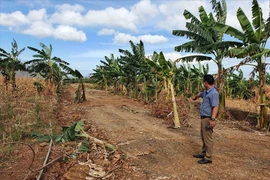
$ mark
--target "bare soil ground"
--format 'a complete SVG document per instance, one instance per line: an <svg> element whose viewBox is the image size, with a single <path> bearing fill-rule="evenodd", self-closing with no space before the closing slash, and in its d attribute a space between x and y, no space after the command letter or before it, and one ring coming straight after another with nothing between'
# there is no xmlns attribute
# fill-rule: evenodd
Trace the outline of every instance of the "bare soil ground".
<svg viewBox="0 0 270 180"><path fill-rule="evenodd" d="M70 93L59 104L57 113L55 114L58 125L70 125L73 121L84 120L88 127L88 131L91 135L108 142L117 146L117 150L111 157L109 165L97 158L92 162L101 166L107 173L105 179L186 179L265 179L269 179L270 175L270 136L265 136L265 132L256 131L244 123L229 120L221 122L215 127L214 140L214 155L212 164L204 165L197 164L198 159L193 158L192 155L199 152L201 148L200 130L200 121L198 111L200 101L191 102L191 113L189 120L191 127L182 127L178 129L168 128L162 119L155 118L150 115L150 110L149 106L140 101L126 97L111 94L107 95L104 91L92 89L87 89L86 95L87 101L80 104L73 104L72 97L76 87L72 85L68 88ZM76 159L65 161L59 161L46 168L44 179L86 179L86 172L90 171L82 163L78 163L78 159L85 162L87 154L82 154ZM18 170L26 172L32 157L30 148L20 144L19 147L11 153L12 157L16 156L18 158L1 158L6 164L0 171L0 179L22 179L27 176L23 173L19 174ZM36 159L34 162L33 169L40 167L43 162L46 152L48 148L48 144L37 143L33 142L32 146L36 154ZM72 145L59 145L52 153L50 160L57 158L63 152L72 151ZM27 179L35 179L37 175L33 174ZM88 179L103 179L101 178L88 177ZM26 138L25 142L34 141ZM236 120L238 114L234 114ZM95 155L90 153L91 158Z"/></svg>

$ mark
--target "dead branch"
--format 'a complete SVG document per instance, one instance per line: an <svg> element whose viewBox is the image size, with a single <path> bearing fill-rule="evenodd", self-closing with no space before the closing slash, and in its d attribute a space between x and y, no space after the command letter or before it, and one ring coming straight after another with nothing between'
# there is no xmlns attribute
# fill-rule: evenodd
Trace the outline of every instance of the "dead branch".
<svg viewBox="0 0 270 180"><path fill-rule="evenodd" d="M45 159L43 165L44 166L45 166L47 162L51 151L53 140L51 139L50 141L50 145ZM40 179L43 173L44 168L42 168L37 179L37 180L41 180Z"/></svg>
<svg viewBox="0 0 270 180"><path fill-rule="evenodd" d="M59 156L53 160L39 168L35 170L32 171L36 172L34 171L39 171L43 169L56 161L60 160L59 159L63 157L63 155L62 155L60 156Z"/></svg>
<svg viewBox="0 0 270 180"><path fill-rule="evenodd" d="M99 144L108 148L114 152L117 148L116 146L115 148L115 146L104 141L91 136L88 134L88 138L92 141L97 144Z"/></svg>

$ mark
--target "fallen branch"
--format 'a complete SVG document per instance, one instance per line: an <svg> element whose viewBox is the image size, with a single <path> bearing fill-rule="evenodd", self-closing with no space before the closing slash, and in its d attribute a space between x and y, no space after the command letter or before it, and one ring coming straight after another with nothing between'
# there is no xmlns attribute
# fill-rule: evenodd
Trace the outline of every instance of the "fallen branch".
<svg viewBox="0 0 270 180"><path fill-rule="evenodd" d="M63 157L63 155L62 155L60 156L59 156L53 160L39 168L33 171L39 171L43 169L56 161Z"/></svg>
<svg viewBox="0 0 270 180"><path fill-rule="evenodd" d="M28 177L31 173L36 172L42 170L46 167L58 160L64 156L62 155L60 156L59 156L50 162L37 169L29 171L27 175L25 176L23 180L29 179L28 178ZM18 172L20 171L15 171ZM6 172L8 172L7 170Z"/></svg>
<svg viewBox="0 0 270 180"><path fill-rule="evenodd" d="M91 140L95 143L102 145L103 145L113 151L115 151L117 149L116 146L113 145L101 140L91 136L83 130L83 129L80 125L76 126L82 131L83 135L80 135L80 136L89 138Z"/></svg>
<svg viewBox="0 0 270 180"><path fill-rule="evenodd" d="M45 159L43 165L44 166L45 166L48 160L51 150L53 142L52 138L50 141L50 145ZM41 180L40 179L43 173L44 167L43 167L40 172L38 177L37 180Z"/></svg>

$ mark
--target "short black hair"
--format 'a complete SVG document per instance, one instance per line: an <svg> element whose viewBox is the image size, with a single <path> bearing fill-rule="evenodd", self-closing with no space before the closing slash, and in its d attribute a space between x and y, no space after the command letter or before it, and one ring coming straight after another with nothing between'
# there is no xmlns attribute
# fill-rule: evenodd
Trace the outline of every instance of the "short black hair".
<svg viewBox="0 0 270 180"><path fill-rule="evenodd" d="M213 85L214 83L214 77L210 74L206 74L208 75L204 75L203 81L208 83L209 85Z"/></svg>

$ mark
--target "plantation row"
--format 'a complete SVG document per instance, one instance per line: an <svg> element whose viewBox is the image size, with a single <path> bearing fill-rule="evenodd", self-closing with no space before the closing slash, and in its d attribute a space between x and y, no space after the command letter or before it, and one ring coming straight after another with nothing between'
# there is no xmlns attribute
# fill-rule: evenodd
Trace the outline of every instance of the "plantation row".
<svg viewBox="0 0 270 180"><path fill-rule="evenodd" d="M189 40L187 42L175 47L175 51L182 52L199 53L204 55L192 55L180 58L174 61L166 60L162 52L158 53L155 51L151 57L145 58L144 46L142 41L136 45L130 40L132 52L127 50L119 49L121 54L120 58L114 59L113 55L109 58L105 56L105 61L101 61L102 65L96 68L93 77L100 85L107 89L109 85L113 86L115 91L125 91L125 94L137 97L140 93L145 101L149 101L152 95L156 98L159 92L163 89L172 96L172 100L174 103L174 93L183 94L189 96L201 88L200 84L202 75L208 73L208 67L204 67L199 65L199 69L188 66L176 66L177 61L189 62L194 60L198 61L211 60L217 64L216 85L220 95L219 108L219 118L223 120L225 113L225 104L226 96L234 96L247 99L255 95L253 94L252 87L257 85L260 102L259 128L264 128L268 126L267 113L267 102L265 90L267 76L266 71L269 65L265 60L270 54L270 49L265 48L270 35L270 17L266 20L263 19L263 14L257 0L253 0L251 9L252 13L252 21L249 20L241 8L237 10L236 15L242 30L240 30L226 24L227 13L226 0L219 1L213 0L211 2L213 12L207 14L203 6L199 6L199 19L186 9L183 14L186 19L186 30L173 30L172 34L176 36L184 37ZM238 75L232 74L232 71L237 70L243 65L250 65L254 68L251 74L252 85L243 80L243 74L240 70ZM224 57L239 58L239 64L227 69L223 68L223 59ZM232 36L235 40L226 41L226 35ZM258 72L258 84L254 83L254 77ZM175 124L177 124L177 113L174 113L175 117Z"/></svg>
<svg viewBox="0 0 270 180"><path fill-rule="evenodd" d="M165 59L163 52L154 52L150 57L146 57L143 42L136 44L130 41L132 51L120 49L121 56L116 59L112 53L110 57L105 56L105 60L101 60L101 64L94 71L91 80L98 84L100 88L108 90L112 88L115 93L120 93L137 98L142 98L145 102L154 101L158 99L160 92L167 92L167 99L171 98L173 103L175 120L175 128L180 127L175 100L175 95L189 96L202 90L201 84L203 75L209 74L209 65L203 66L199 63L199 67L191 66L187 63L194 60L199 61L210 60L215 62L217 66L216 81L216 86L220 94L219 114L219 118L223 119L225 112L225 103L226 97L248 99L255 96L255 88L258 88L257 94L260 101L260 110L259 125L261 129L267 127L267 106L268 100L265 93L266 83L269 83L269 74L266 73L269 63L265 63L265 59L270 56L270 50L265 47L270 34L270 17L266 20L263 19L262 12L257 0L253 0L252 11L252 21L248 19L240 7L236 14L242 29L239 30L226 24L227 11L226 0L218 1L211 1L213 13L207 14L203 6L199 7L199 18L196 17L186 9L183 14L187 21L186 26L187 30L172 30L173 35L187 38L189 41L174 48L177 51L205 54L206 55L192 55L180 58L174 61ZM70 75L78 79L79 85L75 95L75 102L81 102L86 100L84 89L84 79L82 75L78 70L74 70L69 67L69 63L57 57L52 57L52 46L48 47L40 42L41 50L31 47L27 47L34 52L33 59L23 63L17 58L26 48L19 50L16 41L13 40L11 53L6 52L4 49L0 48L0 62L1 72L4 77L4 83L7 91L10 83L12 87L12 91L16 90L16 83L15 74L16 70L27 70L33 75L42 76L49 85L48 88L54 88L55 92L60 93L62 90L63 81ZM225 69L222 62L224 57L239 58L239 64L235 66ZM243 65L250 65L254 67L250 80L243 79L243 72L238 68ZM38 92L44 88L40 82L34 82ZM224 40L225 35L231 35L235 40L227 41ZM186 65L176 66L179 61L186 62ZM257 73L257 79L254 78Z"/></svg>
<svg viewBox="0 0 270 180"><path fill-rule="evenodd" d="M170 59L166 60L161 52L160 54L154 53L150 60L144 58L140 64L135 50L130 58L122 56L121 58L114 59L113 53L110 58L105 55L105 61L101 60L101 64L95 69L95 73L88 78L85 78L85 82L96 83L100 89L110 90L117 94L124 94L136 98L140 98L147 102L157 100L157 96L166 85L165 78L166 74L173 79L172 80L175 90L175 95L184 95L185 97L189 97L203 90L202 81L203 76L209 73L209 64L203 65L198 61L198 67L191 65L187 62L178 66ZM243 76L243 72L240 68L239 70L230 71L226 74L224 86L226 94L226 98L237 98L246 100L255 97L255 88L258 87L259 82L258 77L254 79L253 78L247 79ZM144 49L139 44L135 45L131 41L132 49ZM266 84L270 86L270 74L266 73ZM77 79L68 79L64 82L71 83L76 83ZM163 70L159 63L168 64Z"/></svg>

